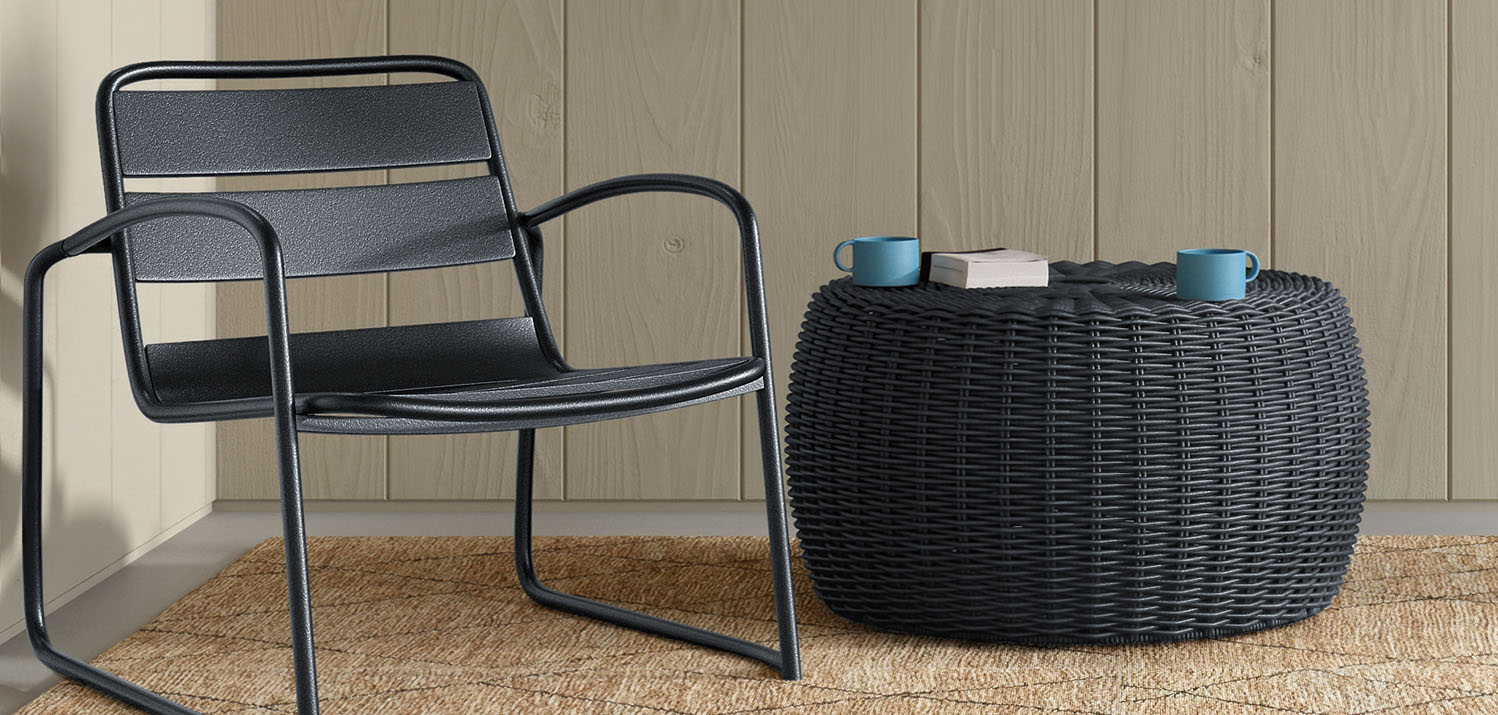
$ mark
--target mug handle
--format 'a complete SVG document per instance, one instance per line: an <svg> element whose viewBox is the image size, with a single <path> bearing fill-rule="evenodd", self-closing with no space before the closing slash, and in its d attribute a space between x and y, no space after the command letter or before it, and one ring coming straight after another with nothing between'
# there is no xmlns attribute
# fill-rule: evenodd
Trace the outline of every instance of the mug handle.
<svg viewBox="0 0 1498 715"><path fill-rule="evenodd" d="M1245 282L1251 282L1256 279L1260 272L1260 261L1256 254L1251 251L1244 250L1251 264Z"/></svg>
<svg viewBox="0 0 1498 715"><path fill-rule="evenodd" d="M837 268L845 272L853 273L853 268L845 266L841 263L839 254L844 247L853 244L856 239L849 239L841 242L834 248L833 259Z"/></svg>

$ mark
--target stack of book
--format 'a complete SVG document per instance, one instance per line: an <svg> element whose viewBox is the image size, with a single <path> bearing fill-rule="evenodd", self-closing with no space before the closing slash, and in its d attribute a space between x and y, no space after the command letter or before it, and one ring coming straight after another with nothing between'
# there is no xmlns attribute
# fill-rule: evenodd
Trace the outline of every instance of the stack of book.
<svg viewBox="0 0 1498 715"><path fill-rule="evenodd" d="M1023 287L1048 287L1049 265L1045 256L1021 250L999 248L965 252L923 252L921 276L923 280L964 288Z"/></svg>

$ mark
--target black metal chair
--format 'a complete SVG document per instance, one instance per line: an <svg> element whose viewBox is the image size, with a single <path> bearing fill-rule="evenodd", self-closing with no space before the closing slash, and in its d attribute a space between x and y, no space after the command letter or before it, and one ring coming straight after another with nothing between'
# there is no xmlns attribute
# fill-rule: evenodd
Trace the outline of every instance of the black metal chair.
<svg viewBox="0 0 1498 715"><path fill-rule="evenodd" d="M515 514L515 563L525 593L549 607L753 658L776 667L784 679L798 679L800 668L757 226L750 206L736 190L716 180L676 174L635 175L599 182L522 213L515 206L487 96L477 75L462 63L438 57L392 56L280 62L152 62L116 69L100 86L97 107L108 216L38 253L26 273L23 411L23 569L27 633L39 659L55 671L149 712L181 714L192 710L58 651L48 638L43 607L41 494L43 279L53 264L87 251L112 251L126 359L135 398L144 415L163 423L273 417L277 444L298 713L319 712L298 455L298 433L407 434L519 431ZM535 429L638 415L752 393L757 397L780 650L552 590L538 580L531 553L532 472ZM611 197L649 191L697 194L723 203L738 219L753 354L749 357L610 369L574 369L564 362L541 304L541 224L569 211ZM527 314L514 318L311 333L290 333L286 315L285 278L433 268L499 260L512 260ZM137 315L136 282L263 280L268 336L144 345ZM486 161L488 175L454 180L330 189L163 195L125 192L124 178L264 174L401 167ZM277 90L121 91L144 80L306 77L419 71L448 78L421 84Z"/></svg>

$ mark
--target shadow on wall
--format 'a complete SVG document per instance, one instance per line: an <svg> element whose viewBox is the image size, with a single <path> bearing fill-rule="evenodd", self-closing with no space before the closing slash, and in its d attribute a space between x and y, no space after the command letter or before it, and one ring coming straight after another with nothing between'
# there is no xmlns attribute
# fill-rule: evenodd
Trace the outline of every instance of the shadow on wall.
<svg viewBox="0 0 1498 715"><path fill-rule="evenodd" d="M20 482L23 275L30 258L43 246L59 239L64 226L85 223L88 217L62 217L57 189L64 170L89 171L97 176L98 166L63 167L59 161L56 35L49 3L5 2L0 5L0 632L21 621ZM111 494L91 495L88 504L79 503L80 490L65 491L61 486L80 478L99 485L98 475L65 474L51 468L66 450L99 450L98 437L56 424L57 414L50 399L46 421L45 526L51 552L44 572L51 574L46 595L50 599L78 584L129 551L125 525L97 504L108 504ZM113 310L111 305L67 306L48 290L49 331L59 310ZM56 356L49 354L44 390L55 399L50 365ZM109 410L110 395L96 395L95 409ZM56 283L65 269L54 270L51 282ZM102 350L111 337L106 334L98 344Z"/></svg>

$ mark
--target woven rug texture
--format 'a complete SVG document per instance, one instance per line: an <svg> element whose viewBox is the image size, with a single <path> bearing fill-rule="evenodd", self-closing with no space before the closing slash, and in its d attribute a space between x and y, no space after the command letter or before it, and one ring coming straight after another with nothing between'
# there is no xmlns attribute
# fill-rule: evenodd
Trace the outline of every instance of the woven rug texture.
<svg viewBox="0 0 1498 715"><path fill-rule="evenodd" d="M971 643L878 632L841 619L818 601L798 560L796 577L806 679L788 684L755 662L552 611L527 600L515 579L509 538L314 538L310 545L323 712L329 715L384 713L772 713L776 714L1159 713L1498 713L1498 537L1418 537L1360 539L1343 592L1326 612L1303 623L1255 634L1172 644L1040 648ZM294 712L280 540L258 546L93 662L205 713ZM557 537L537 539L538 570L550 586L771 644L775 635L765 540L746 538ZM67 681L21 710L26 714L137 712Z"/></svg>

